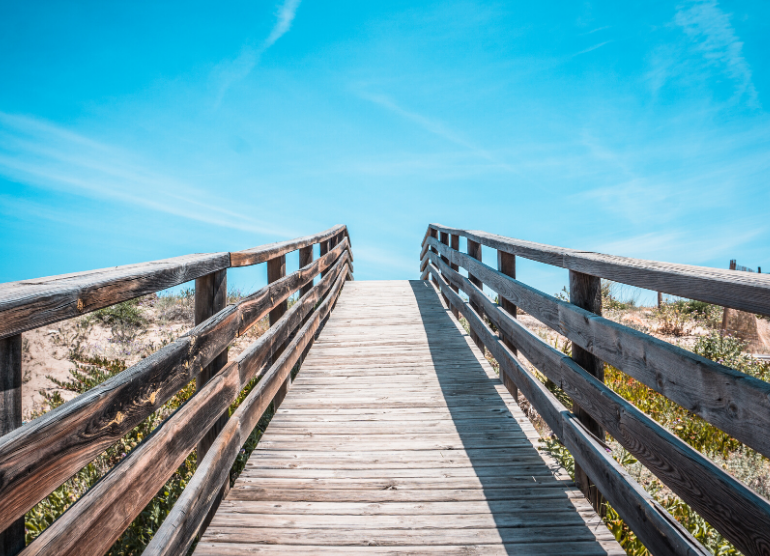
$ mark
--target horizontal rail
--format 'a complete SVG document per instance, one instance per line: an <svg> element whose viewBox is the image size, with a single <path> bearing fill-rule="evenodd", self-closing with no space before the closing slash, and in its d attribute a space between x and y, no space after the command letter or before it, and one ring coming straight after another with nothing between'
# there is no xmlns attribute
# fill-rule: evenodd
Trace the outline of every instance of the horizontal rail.
<svg viewBox="0 0 770 556"><path fill-rule="evenodd" d="M591 471L596 483L613 506L647 547L657 556L676 555L693 555L706 556L711 553L704 548L672 517L649 496L639 484L623 470L596 440L553 395L548 389L523 366L502 340L489 329L472 307L455 293L433 264L429 264L428 269L433 275L440 290L451 306L465 317L470 327L479 337L500 365L501 375L506 375L532 404L554 433L567 447L582 468Z"/></svg>
<svg viewBox="0 0 770 556"><path fill-rule="evenodd" d="M770 316L770 275L645 260L607 255L599 253L569 249L524 241L479 231L446 227L438 224L430 224L429 229L463 237L501 251L543 263L642 288L746 311ZM430 234L426 234L421 260L423 259Z"/></svg>
<svg viewBox="0 0 770 556"><path fill-rule="evenodd" d="M766 456L770 456L770 384L633 329L606 319L526 285L468 256L429 238L427 243L453 264L459 265L480 279L493 290L571 341L673 401Z"/></svg>
<svg viewBox="0 0 770 556"><path fill-rule="evenodd" d="M226 252L207 254L190 255L150 262L0 284L0 339L56 322L85 314L124 301L170 288L232 266L245 266L260 263L279 255L343 234L347 235L347 228L342 224L318 234L235 253ZM234 255L236 264L232 262Z"/></svg>
<svg viewBox="0 0 770 556"><path fill-rule="evenodd" d="M0 516L0 530L4 529L143 420L159 408L192 379L236 338L244 333L270 311L337 261L348 261L349 243L347 238L325 255L295 272L263 288L234 305L230 305L183 336L132 367L55 409L0 438L0 498L6 503Z"/></svg>
<svg viewBox="0 0 770 556"><path fill-rule="evenodd" d="M190 482L143 553L148 556L174 555L187 553L215 501L217 493L229 478L229 471L241 447L246 441L266 409L318 329L322 321L329 312L341 289L345 276L336 279L331 292L281 356L240 405L207 453Z"/></svg>
<svg viewBox="0 0 770 556"><path fill-rule="evenodd" d="M316 243L326 241L342 233L347 234L347 229L345 225L337 225L323 232L313 235L281 242L270 244L236 252L230 252L230 267L237 267L248 266L264 262L268 260Z"/></svg>
<svg viewBox="0 0 770 556"><path fill-rule="evenodd" d="M49 554L64 555L101 554L106 551L176 470L210 427L228 408L243 387L256 376L261 365L272 353L274 347L283 343L307 315L313 311L322 293L329 291L329 295L291 343L289 348L267 372L260 383L247 398L250 402L243 411L256 403L262 412L286 377L320 322L331 307L345 280L348 254L345 250L331 272L274 325L272 335L260 338L235 361L229 364L214 376L195 396L164 422L136 448L21 553L26 556ZM259 418L252 414L243 422L252 424L247 436Z"/></svg>
<svg viewBox="0 0 770 556"><path fill-rule="evenodd" d="M550 346L508 315L476 286L442 261L437 254L429 252L430 263L428 267L436 280L442 275L465 292L512 344L548 378L557 384L616 440L745 554L760 555L770 550L770 503L714 464L707 458L658 424L582 368L573 360Z"/></svg>

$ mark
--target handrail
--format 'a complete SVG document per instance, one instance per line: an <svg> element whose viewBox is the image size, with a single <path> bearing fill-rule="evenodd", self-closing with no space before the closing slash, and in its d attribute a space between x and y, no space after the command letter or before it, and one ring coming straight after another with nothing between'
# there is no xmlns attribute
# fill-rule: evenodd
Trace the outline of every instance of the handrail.
<svg viewBox="0 0 770 556"><path fill-rule="evenodd" d="M592 374L527 330L515 317L515 307L519 307L594 356L613 365L762 453L770 454L766 433L770 420L770 384L671 345L543 293L479 261L480 257L462 253L448 246L446 234L464 235L471 241L552 264L559 261L576 273L573 262L583 253L430 224L423 246L421 267L424 279L430 276L450 307L464 315L475 338L498 360L506 386L519 388L574 456L576 462L653 554L703 554L705 550L635 483L603 450L598 450L592 434L518 361L517 350L549 379L555 382L596 422L745 554L768 554L770 550L770 503L727 473L609 389ZM734 272L717 280L729 293L719 299L725 299L746 286L763 292L766 281L743 276L727 282ZM714 280L695 267L678 266L677 281L684 275L702 286ZM482 283L498 293L501 299L515 306L513 315L483 294ZM682 289L686 281L658 289L692 297ZM498 331L496 335L484 322L485 315ZM644 262L648 272L662 264ZM746 307L740 300L730 299L732 306ZM456 270L459 266L468 270L468 279ZM459 298L458 289L468 295L468 303ZM589 254L594 258L617 259L604 255Z"/></svg>
<svg viewBox="0 0 770 556"><path fill-rule="evenodd" d="M754 313L770 316L770 275L644 260L571 249L524 241L479 231L446 227L438 224L430 224L428 229L466 238L491 248L539 262L642 288L697 300ZM429 234L426 234L420 259L423 259Z"/></svg>
<svg viewBox="0 0 770 556"><path fill-rule="evenodd" d="M247 264L280 260L290 251L300 249L303 266L290 275L272 279L266 287L218 311L172 343L82 395L0 437L0 497L4 505L0 517L0 535L42 499L159 408L228 349L228 345L269 313L273 314L296 291L301 297L281 318L271 319L271 327L238 357L203 383L199 380L197 394L159 426L22 553L26 554L103 554L169 478L198 442L208 433L245 386L256 377L263 380L252 392L261 392L258 407L244 406L239 418L256 424L252 412L258 411L260 416L275 394L271 386L284 384L287 374L307 346L324 317L328 314L345 280L352 279L350 243L346 226L337 226L319 234L251 250ZM178 266L171 260L41 280L0 286L0 320L5 313L22 307L31 323L59 321L68 311L48 311L57 298L90 299L82 313L159 289L184 277L198 278L231 266L230 253L184 257L187 266ZM321 241L323 256L313 261L311 246ZM35 327L17 318L14 330L28 330ZM124 285L133 278L140 285L132 290ZM314 286L313 279L323 273L324 277Z"/></svg>
<svg viewBox="0 0 770 556"><path fill-rule="evenodd" d="M257 264L312 244L324 242L341 234L347 236L347 226L339 225L320 233L285 242L271 244L243 251L190 255L149 262L96 270L0 284L0 339L62 320L82 315L124 301L173 287L220 270Z"/></svg>

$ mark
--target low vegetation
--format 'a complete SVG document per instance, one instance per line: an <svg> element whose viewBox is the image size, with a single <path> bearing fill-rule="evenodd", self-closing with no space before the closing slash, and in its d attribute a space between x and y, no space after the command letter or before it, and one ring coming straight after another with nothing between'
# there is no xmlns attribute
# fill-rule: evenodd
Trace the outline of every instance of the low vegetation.
<svg viewBox="0 0 770 556"><path fill-rule="evenodd" d="M126 369L129 365L125 360L108 358L92 352L95 346L82 341L95 324L109 327L113 335L110 341L123 345L132 343L154 321L161 326L176 325L180 331L192 324L193 295L191 290L174 295L152 296L144 299L124 302L82 318L75 326L82 340L73 342L70 357L74 367L66 380L48 377L57 388L41 391L44 401L44 410L33 414L32 419L58 407L71 397L84 393ZM127 456L146 437L195 394L195 381L191 381L165 404L28 512L25 519L27 545L36 538L106 474L111 468ZM193 450L174 474L119 538L108 552L109 556L129 556L141 554L196 471L197 453ZM237 478L273 414L271 407L262 418L242 448L231 470L231 484ZM258 381L254 379L240 394L230 408L231 415ZM265 318L247 334L250 342L263 333L268 326ZM152 350L162 346L153 343Z"/></svg>

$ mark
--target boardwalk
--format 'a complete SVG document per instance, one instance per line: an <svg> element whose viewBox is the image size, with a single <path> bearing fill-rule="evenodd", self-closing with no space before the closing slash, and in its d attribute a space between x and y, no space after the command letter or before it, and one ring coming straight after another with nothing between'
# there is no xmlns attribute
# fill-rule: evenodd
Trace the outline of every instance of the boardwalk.
<svg viewBox="0 0 770 556"><path fill-rule="evenodd" d="M348 282L326 326L310 352L294 384L241 475L204 534L194 553L200 556L221 556L241 554L299 555L366 554L582 554L625 554L563 470L536 449L538 435L496 376L491 367L442 304L433 287L426 281Z"/></svg>

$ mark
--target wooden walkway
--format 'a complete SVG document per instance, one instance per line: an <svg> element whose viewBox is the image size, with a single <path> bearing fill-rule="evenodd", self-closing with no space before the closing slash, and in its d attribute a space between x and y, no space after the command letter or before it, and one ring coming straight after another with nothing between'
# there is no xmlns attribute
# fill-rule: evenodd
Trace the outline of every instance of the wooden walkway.
<svg viewBox="0 0 770 556"><path fill-rule="evenodd" d="M347 282L329 320L304 363L298 377L237 482L226 497L195 550L198 556L264 555L411 554L572 555L625 554L566 473L552 459L537 450L539 436L477 348L448 311L429 282L423 281Z"/></svg>

